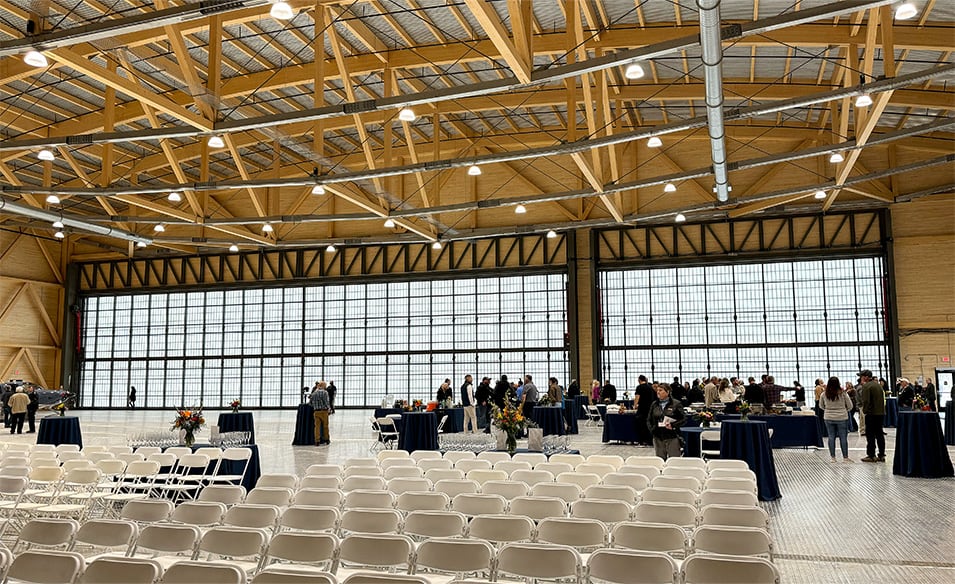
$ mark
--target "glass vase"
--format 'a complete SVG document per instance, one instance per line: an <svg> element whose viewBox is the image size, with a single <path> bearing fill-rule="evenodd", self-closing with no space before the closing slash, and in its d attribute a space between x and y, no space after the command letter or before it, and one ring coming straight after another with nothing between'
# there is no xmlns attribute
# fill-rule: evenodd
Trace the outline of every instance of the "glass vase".
<svg viewBox="0 0 955 584"><path fill-rule="evenodd" d="M184 444L189 447L193 446L195 442L194 430L185 430L185 433L183 439Z"/></svg>
<svg viewBox="0 0 955 584"><path fill-rule="evenodd" d="M60 417L64 417L66 412L66 410L64 409L60 409L59 411L58 409L58 414Z"/></svg>
<svg viewBox="0 0 955 584"><path fill-rule="evenodd" d="M749 412L747 411L745 411L741 413L741 421L749 421Z"/></svg>
<svg viewBox="0 0 955 584"><path fill-rule="evenodd" d="M232 409L232 413L234 414L238 413L239 409L238 407L233 407Z"/></svg>
<svg viewBox="0 0 955 584"><path fill-rule="evenodd" d="M711 424L712 423L708 420L703 420L701 424L702 427L705 428L709 428Z"/></svg>
<svg viewBox="0 0 955 584"><path fill-rule="evenodd" d="M516 433L513 431L508 431L506 439L506 449L508 453L512 455L516 452L517 446L517 442Z"/></svg>

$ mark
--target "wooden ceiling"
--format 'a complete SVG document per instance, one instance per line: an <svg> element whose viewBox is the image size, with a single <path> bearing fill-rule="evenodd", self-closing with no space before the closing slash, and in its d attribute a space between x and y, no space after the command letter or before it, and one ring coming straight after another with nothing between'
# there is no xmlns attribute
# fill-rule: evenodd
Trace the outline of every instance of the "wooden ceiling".
<svg viewBox="0 0 955 584"><path fill-rule="evenodd" d="M723 43L722 81L731 198L723 203L714 195L697 6L691 0L333 0L291 1L292 20L277 20L264 0L221 3L208 15L171 24L160 15L190 3L164 0L9 0L0 4L0 179L3 200L115 229L116 237L74 226L65 230L73 259L134 254L225 252L230 247L356 245L390 241L430 241L630 222L716 219L756 213L802 213L840 207L882 206L955 191L952 52L955 48L955 4L933 0L917 0L912 19L895 19L898 2L858 3L862 9L754 34L728 32ZM766 0L722 0L721 24L756 27L853 2ZM9 210L0 210L4 228L52 238L50 222ZM24 37L49 60L46 68L23 63ZM626 79L624 55L643 55L644 78ZM872 106L855 106L859 85L872 86ZM131 233L153 240L145 249L123 239ZM397 113L410 102L416 119L400 121ZM220 133L226 146L212 149L206 139ZM115 25L115 35L93 35L91 30ZM649 148L646 138L658 133L663 147ZM55 153L54 161L37 160L42 147ZM829 162L833 148L844 154L844 162ZM468 174L471 162L479 162L480 176ZM183 194L180 202L167 199L173 189ZM312 194L319 182L327 192Z"/></svg>

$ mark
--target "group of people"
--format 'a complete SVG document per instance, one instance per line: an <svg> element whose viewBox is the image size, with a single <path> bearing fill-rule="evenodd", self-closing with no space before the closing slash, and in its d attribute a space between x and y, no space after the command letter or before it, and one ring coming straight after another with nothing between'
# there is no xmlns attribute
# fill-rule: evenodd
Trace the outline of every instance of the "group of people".
<svg viewBox="0 0 955 584"><path fill-rule="evenodd" d="M24 423L28 423L27 433L34 433L36 429L36 413L39 408L39 398L33 386L19 386L15 387L5 383L0 400L2 402L4 427L9 428L11 434L22 434Z"/></svg>

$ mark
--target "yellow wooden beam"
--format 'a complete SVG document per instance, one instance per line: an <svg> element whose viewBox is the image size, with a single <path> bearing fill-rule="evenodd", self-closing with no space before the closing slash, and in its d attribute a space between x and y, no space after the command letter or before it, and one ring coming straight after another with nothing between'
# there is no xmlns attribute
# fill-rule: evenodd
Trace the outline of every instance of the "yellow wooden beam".
<svg viewBox="0 0 955 584"><path fill-rule="evenodd" d="M523 83L531 83L532 63L528 60L522 57L522 52L515 45L495 9L493 4L484 0L465 0L465 4L488 36L516 77Z"/></svg>

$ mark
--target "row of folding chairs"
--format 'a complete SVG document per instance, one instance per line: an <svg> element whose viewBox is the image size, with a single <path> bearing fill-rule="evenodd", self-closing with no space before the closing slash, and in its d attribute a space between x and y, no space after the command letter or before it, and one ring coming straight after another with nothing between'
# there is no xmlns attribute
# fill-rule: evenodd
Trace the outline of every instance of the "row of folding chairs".
<svg viewBox="0 0 955 584"><path fill-rule="evenodd" d="M568 463L575 467L582 463L608 464L617 468L625 465L640 466L654 466L661 469L667 466L688 466L708 469L725 468L748 468L744 461L728 459L704 460L700 458L684 458L678 457L665 460L657 456L649 455L633 455L626 458L616 455L592 455L585 457L578 454L559 453L548 456L541 453L518 453L512 456L503 452L485 452L477 453L461 451L451 451L443 453L432 451L416 451L410 454L404 451L385 451L378 453L376 458L354 458L346 460L344 466L373 466L375 461L380 462L391 459L410 458L416 461L429 460L443 458L454 462L464 459L488 460L494 462L511 460L529 462L533 465L548 462Z"/></svg>

